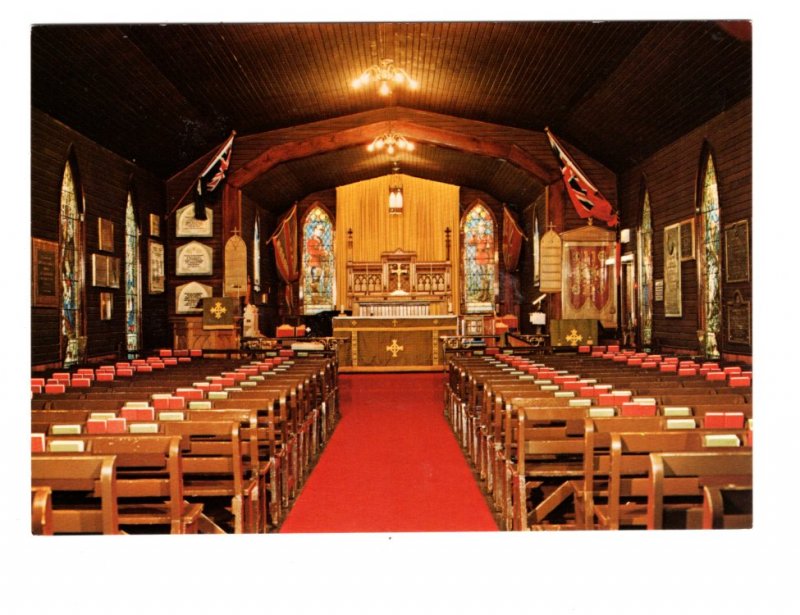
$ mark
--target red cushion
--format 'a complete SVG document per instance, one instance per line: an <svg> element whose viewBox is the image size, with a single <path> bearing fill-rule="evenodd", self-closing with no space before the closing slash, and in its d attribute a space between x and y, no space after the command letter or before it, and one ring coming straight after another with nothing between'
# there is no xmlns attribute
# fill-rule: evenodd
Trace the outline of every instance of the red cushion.
<svg viewBox="0 0 800 615"><path fill-rule="evenodd" d="M87 378L80 378L76 377L72 379L71 386L79 388L86 388L91 386L91 381Z"/></svg>
<svg viewBox="0 0 800 615"><path fill-rule="evenodd" d="M115 376L114 372L108 371L97 372L96 379L99 382L104 382L113 381Z"/></svg>
<svg viewBox="0 0 800 615"><path fill-rule="evenodd" d="M745 417L744 413L740 412L726 412L724 418L725 428L736 429L744 429Z"/></svg>
<svg viewBox="0 0 800 615"><path fill-rule="evenodd" d="M31 386L31 393L34 394L40 394L42 391L44 387L43 385L33 384Z"/></svg>
<svg viewBox="0 0 800 615"><path fill-rule="evenodd" d="M693 376L697 375L697 370L693 368L680 368L678 371L678 375L681 376Z"/></svg>
<svg viewBox="0 0 800 615"><path fill-rule="evenodd" d="M639 357L632 357L627 359L627 364L633 366L642 365L643 361L643 359Z"/></svg>
<svg viewBox="0 0 800 615"><path fill-rule="evenodd" d="M591 347L587 345L583 346L579 346L578 349L578 353L589 353L591 349Z"/></svg>
<svg viewBox="0 0 800 615"><path fill-rule="evenodd" d="M731 376L728 382L731 387L749 387L751 384L751 379L746 376Z"/></svg>
<svg viewBox="0 0 800 615"><path fill-rule="evenodd" d="M190 363L191 361L191 357L185 356L178 358L178 363Z"/></svg>
<svg viewBox="0 0 800 615"><path fill-rule="evenodd" d="M726 374L721 371L711 371L706 374L706 381L726 381Z"/></svg>
<svg viewBox="0 0 800 615"><path fill-rule="evenodd" d="M624 402L621 406L620 416L656 416L656 406L651 404L643 404L635 402Z"/></svg>
<svg viewBox="0 0 800 615"><path fill-rule="evenodd" d="M119 377L132 377L133 375L133 369L131 368L118 368L116 374Z"/></svg>
<svg viewBox="0 0 800 615"><path fill-rule="evenodd" d="M170 349L160 349L159 352L159 356L162 357L172 357L172 350Z"/></svg>
<svg viewBox="0 0 800 615"><path fill-rule="evenodd" d="M674 363L661 363L659 367L659 371L664 372L677 372L677 365Z"/></svg>
<svg viewBox="0 0 800 615"><path fill-rule="evenodd" d="M45 450L45 434L39 433L31 434L31 453L44 452Z"/></svg>
<svg viewBox="0 0 800 615"><path fill-rule="evenodd" d="M281 349L279 352L279 356L284 357L290 357L294 356L294 351L290 349Z"/></svg>
<svg viewBox="0 0 800 615"><path fill-rule="evenodd" d="M47 384L45 387L45 394L61 394L65 392L65 388L64 384Z"/></svg>
<svg viewBox="0 0 800 615"><path fill-rule="evenodd" d="M87 419L86 424L86 433L93 434L103 434L107 433L107 421L104 419Z"/></svg>
<svg viewBox="0 0 800 615"><path fill-rule="evenodd" d="M619 352L620 348L619 345L609 345L607 346L607 350L608 352L612 352L614 353Z"/></svg>
<svg viewBox="0 0 800 615"><path fill-rule="evenodd" d="M189 356L192 357L202 357L203 355L203 350L201 349L191 349L189 352Z"/></svg>
<svg viewBox="0 0 800 615"><path fill-rule="evenodd" d="M112 419L106 419L107 427L107 433L126 433L127 429L127 419L120 417Z"/></svg>

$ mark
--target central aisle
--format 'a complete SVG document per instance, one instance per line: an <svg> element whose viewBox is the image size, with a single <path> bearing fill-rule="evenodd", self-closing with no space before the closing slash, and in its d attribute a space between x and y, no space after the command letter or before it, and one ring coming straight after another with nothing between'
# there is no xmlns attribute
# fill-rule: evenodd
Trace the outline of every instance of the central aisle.
<svg viewBox="0 0 800 615"><path fill-rule="evenodd" d="M340 375L340 407L342 417L331 439L281 529L281 533L352 532L490 531L498 528L460 449L443 416L443 398L444 376L440 374Z"/></svg>

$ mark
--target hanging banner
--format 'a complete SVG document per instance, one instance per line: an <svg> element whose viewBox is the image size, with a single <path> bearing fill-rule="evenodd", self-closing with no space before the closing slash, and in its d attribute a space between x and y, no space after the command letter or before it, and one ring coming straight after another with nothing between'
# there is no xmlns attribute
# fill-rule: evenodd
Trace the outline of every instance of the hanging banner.
<svg viewBox="0 0 800 615"><path fill-rule="evenodd" d="M298 253L297 236L297 205L294 205L290 211L279 224L276 231L270 239L273 245L275 252L276 266L281 277L286 284L290 284L298 279L299 273L297 253Z"/></svg>
<svg viewBox="0 0 800 615"><path fill-rule="evenodd" d="M512 216L507 207L503 206L503 258L506 271L511 272L515 271L518 265L522 242L527 239Z"/></svg>
<svg viewBox="0 0 800 615"><path fill-rule="evenodd" d="M616 277L616 248L615 233L590 226L562 233L562 318L567 319L597 319L607 328L617 328Z"/></svg>

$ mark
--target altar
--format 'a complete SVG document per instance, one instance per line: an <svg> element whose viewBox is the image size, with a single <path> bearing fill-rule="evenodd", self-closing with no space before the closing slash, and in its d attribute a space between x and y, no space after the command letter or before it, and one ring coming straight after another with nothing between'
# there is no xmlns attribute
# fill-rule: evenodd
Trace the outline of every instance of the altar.
<svg viewBox="0 0 800 615"><path fill-rule="evenodd" d="M333 317L333 336L338 339L339 369L343 372L437 371L444 370L444 354L440 336L457 335L457 317L453 315L386 316Z"/></svg>

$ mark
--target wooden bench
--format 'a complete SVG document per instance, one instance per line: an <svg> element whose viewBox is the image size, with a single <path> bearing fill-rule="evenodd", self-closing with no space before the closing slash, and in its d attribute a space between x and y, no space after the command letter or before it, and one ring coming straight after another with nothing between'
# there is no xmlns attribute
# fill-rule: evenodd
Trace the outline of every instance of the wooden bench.
<svg viewBox="0 0 800 615"><path fill-rule="evenodd" d="M703 499L705 487L752 487L752 451L735 451L731 452L657 453L650 453L649 487L647 501L647 529L664 529L673 528L686 529L703 527Z"/></svg>
<svg viewBox="0 0 800 615"><path fill-rule="evenodd" d="M52 504L52 491L50 487L44 486L32 487L31 522L33 535L53 535Z"/></svg>
<svg viewBox="0 0 800 615"><path fill-rule="evenodd" d="M704 497L702 529L751 529L753 522L753 494L751 486L720 486L704 485L703 490Z"/></svg>
<svg viewBox="0 0 800 615"><path fill-rule="evenodd" d="M63 455L33 455L31 462L32 487L48 487L52 493L52 521L51 525L53 534L120 534L118 514L115 456L76 455L64 456Z"/></svg>

